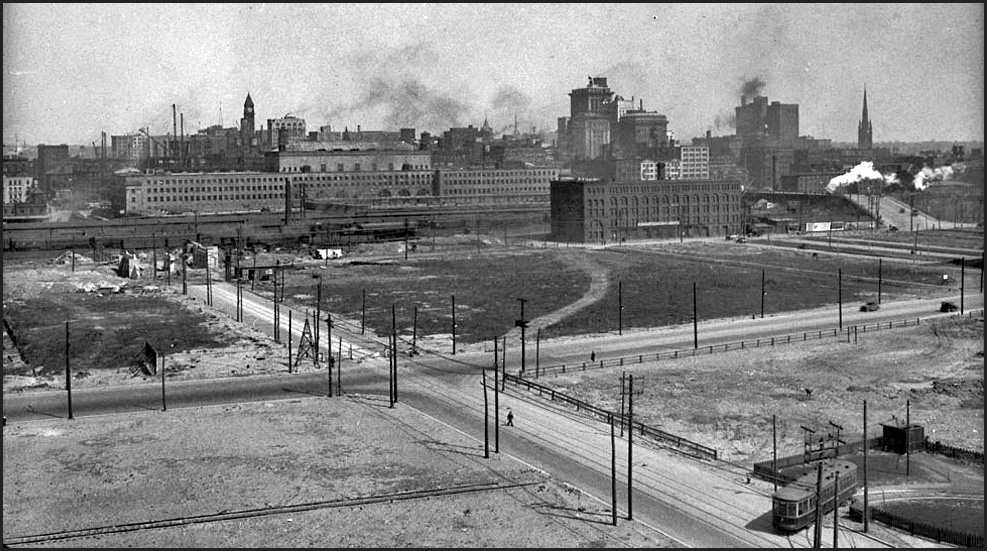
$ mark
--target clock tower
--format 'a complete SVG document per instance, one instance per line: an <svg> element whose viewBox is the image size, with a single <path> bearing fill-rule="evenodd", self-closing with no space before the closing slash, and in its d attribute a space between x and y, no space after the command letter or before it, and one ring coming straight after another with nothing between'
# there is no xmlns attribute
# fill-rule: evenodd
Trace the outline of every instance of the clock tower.
<svg viewBox="0 0 987 551"><path fill-rule="evenodd" d="M243 114L240 127L242 142L246 148L253 147L255 140L255 113L253 100L248 92L244 105Z"/></svg>

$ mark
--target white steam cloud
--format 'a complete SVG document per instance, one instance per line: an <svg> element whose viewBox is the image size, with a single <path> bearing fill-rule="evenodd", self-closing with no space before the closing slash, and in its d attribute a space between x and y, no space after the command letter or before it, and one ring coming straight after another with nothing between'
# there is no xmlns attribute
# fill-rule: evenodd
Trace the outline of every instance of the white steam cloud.
<svg viewBox="0 0 987 551"><path fill-rule="evenodd" d="M945 180L951 180L956 175L966 170L964 165L958 164L955 169L952 165L947 165L935 168L925 167L915 175L914 180L915 189L920 191L926 189L932 184L941 182Z"/></svg>
<svg viewBox="0 0 987 551"><path fill-rule="evenodd" d="M827 193L832 193L840 187L868 180L880 180L885 185L896 183L898 180L896 175L892 173L885 175L874 169L872 161L863 161L845 174L832 178L826 187Z"/></svg>

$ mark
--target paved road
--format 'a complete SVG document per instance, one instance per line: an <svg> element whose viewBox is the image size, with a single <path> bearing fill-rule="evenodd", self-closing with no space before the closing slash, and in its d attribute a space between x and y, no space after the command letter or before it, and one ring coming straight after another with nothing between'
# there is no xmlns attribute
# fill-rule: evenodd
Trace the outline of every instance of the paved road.
<svg viewBox="0 0 987 551"><path fill-rule="evenodd" d="M859 194L848 194L844 196L859 206L870 212L872 216L880 216L884 224L896 226L900 231L915 231L935 229L973 228L977 224L945 221L936 218L925 212L916 209L914 216L910 205L892 196L882 195L876 197Z"/></svg>
<svg viewBox="0 0 987 551"><path fill-rule="evenodd" d="M618 468L617 503L621 519L633 511L633 518L692 547L807 547L812 544L803 533L792 539L776 534L770 527L770 495L772 487L721 465L683 457L672 451L633 444L633 489L628 502L627 477L628 444L626 436L614 442ZM490 380L486 394L491 409L496 401L500 425L493 425L494 409L489 410L491 453L505 453L552 474L608 504L611 498L611 438L608 426L573 414L508 386L495 394ZM168 382L163 403L160 384L74 391L72 395L74 415L195 406L226 402L265 400L304 395L326 396L329 391L327 370L206 381ZM834 307L748 320L726 320L592 338L546 341L540 348L545 362L583 361L594 350L599 357L691 347L697 327L701 346L832 328L840 323ZM403 354L399 362L399 392L395 412L412 407L483 441L484 403L481 367L493 365L492 353L476 352L451 356L426 352L415 357ZM358 324L338 320L333 329L332 353L355 357L353 362L345 362L341 382L343 393L371 395L388 399L387 359L382 356L387 340L360 333ZM66 393L46 392L4 397L7 416L18 419L67 416ZM856 304L843 306L844 325L938 315L939 299L888 304L876 312L858 312ZM272 303L245 291L243 298L244 322L271 333L273 329ZM213 306L234 314L237 290L230 284L213 284ZM879 546L857 534L841 534L841 545ZM517 344L508 351L508 369L518 370L520 355ZM965 298L965 309L983 309L982 295ZM515 427L502 426L508 407L515 413ZM192 285L190 294L205 301L206 288ZM287 307L281 309L282 337L287 336ZM292 324L295 342L301 335L302 323ZM293 319L302 320L305 312L292 312Z"/></svg>

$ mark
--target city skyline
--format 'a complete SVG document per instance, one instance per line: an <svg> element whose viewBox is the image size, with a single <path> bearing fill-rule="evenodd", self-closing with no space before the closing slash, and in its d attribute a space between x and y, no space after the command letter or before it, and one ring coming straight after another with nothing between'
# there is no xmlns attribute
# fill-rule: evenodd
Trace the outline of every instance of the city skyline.
<svg viewBox="0 0 987 551"><path fill-rule="evenodd" d="M621 4L469 4L447 5L369 4L186 4L182 5L4 4L4 142L82 144L148 127L154 135L172 132L172 103L184 117L186 135L215 124L236 127L248 92L256 102L258 127L288 114L304 118L310 131L329 124L334 129L396 130L404 126L439 134L450 127L480 125L487 118L497 134L513 131L516 116L521 130L554 130L557 118L569 115L569 91L586 85L587 76L605 76L613 92L666 116L677 139L686 141L698 135L733 135L732 116L743 92L799 105L800 135L855 143L865 85L875 141L983 141L983 4L679 4L657 5Z"/></svg>

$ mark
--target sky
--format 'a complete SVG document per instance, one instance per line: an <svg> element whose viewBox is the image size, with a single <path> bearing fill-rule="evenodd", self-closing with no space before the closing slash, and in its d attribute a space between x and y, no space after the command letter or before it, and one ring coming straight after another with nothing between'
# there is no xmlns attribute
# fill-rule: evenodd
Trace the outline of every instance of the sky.
<svg viewBox="0 0 987 551"><path fill-rule="evenodd" d="M186 135L216 124L238 127L247 93L255 103L257 126L290 114L305 119L309 132L328 124L332 129L397 130L404 127L439 134L451 127L480 126L486 118L497 133L512 132L516 116L520 130L556 130L558 117L569 115L569 91L586 86L589 77L606 77L613 92L668 117L668 127L681 142L701 135L733 135L732 118L743 90L786 104L799 104L800 135L855 143L865 86L875 141L984 141L983 4L120 4L3 4L3 137L4 143L85 144L148 127L158 136L172 131L172 104L184 119Z"/></svg>

